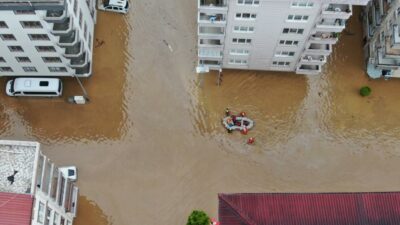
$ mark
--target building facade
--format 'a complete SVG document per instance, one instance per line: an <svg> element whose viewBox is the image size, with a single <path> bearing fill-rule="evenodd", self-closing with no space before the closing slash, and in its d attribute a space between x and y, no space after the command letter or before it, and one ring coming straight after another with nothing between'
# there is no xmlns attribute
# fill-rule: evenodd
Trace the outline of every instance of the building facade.
<svg viewBox="0 0 400 225"><path fill-rule="evenodd" d="M20 1L0 0L0 76L72 76L87 77L91 75L93 42L94 28L96 20L95 0L24 0Z"/></svg>
<svg viewBox="0 0 400 225"><path fill-rule="evenodd" d="M41 152L39 143L34 142L12 141L8 141L0 140L0 203L3 199L3 208L7 214L0 217L0 224L14 224L13 221L21 219L21 215L28 215L29 220L25 220L25 222L18 222L19 225L72 225L77 212L78 196L78 189L75 184L77 175L75 167L58 167L53 163ZM19 199L25 199L24 203L19 202L12 204Z"/></svg>
<svg viewBox="0 0 400 225"><path fill-rule="evenodd" d="M364 49L368 75L373 78L378 78L383 77L387 78L394 77L400 77L400 27L399 29L400 21L400 0L372 0L364 10L364 40L365 44Z"/></svg>
<svg viewBox="0 0 400 225"><path fill-rule="evenodd" d="M319 74L328 57L332 51L332 47L338 40L339 35L345 28L346 22L352 14L352 5L366 5L369 0L283 0L279 1L273 0L198 0L198 65L213 70L219 70L224 68L254 70L291 71L301 74Z"/></svg>

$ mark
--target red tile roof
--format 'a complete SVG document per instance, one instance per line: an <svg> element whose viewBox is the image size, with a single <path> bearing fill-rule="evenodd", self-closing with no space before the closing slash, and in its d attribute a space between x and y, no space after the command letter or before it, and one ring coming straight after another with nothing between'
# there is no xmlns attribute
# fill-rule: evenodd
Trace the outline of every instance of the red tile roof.
<svg viewBox="0 0 400 225"><path fill-rule="evenodd" d="M31 221L31 217L33 204L33 199L31 195L23 194L8 193L0 192L0 225L30 225Z"/></svg>
<svg viewBox="0 0 400 225"><path fill-rule="evenodd" d="M219 194L219 218L221 225L400 225L400 192L390 192L388 193L323 193L319 194L273 193L245 194Z"/></svg>

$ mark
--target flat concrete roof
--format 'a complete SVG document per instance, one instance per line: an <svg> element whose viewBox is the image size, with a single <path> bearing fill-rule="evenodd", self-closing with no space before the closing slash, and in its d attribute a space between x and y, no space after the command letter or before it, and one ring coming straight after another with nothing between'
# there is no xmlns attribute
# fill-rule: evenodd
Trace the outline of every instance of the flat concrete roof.
<svg viewBox="0 0 400 225"><path fill-rule="evenodd" d="M31 193L32 182L34 181L35 162L39 152L39 143L35 142L15 141L4 140L0 140L0 192L23 193Z"/></svg>
<svg viewBox="0 0 400 225"><path fill-rule="evenodd" d="M0 10L44 10L51 9L54 7L62 8L64 6L65 0L0 0Z"/></svg>

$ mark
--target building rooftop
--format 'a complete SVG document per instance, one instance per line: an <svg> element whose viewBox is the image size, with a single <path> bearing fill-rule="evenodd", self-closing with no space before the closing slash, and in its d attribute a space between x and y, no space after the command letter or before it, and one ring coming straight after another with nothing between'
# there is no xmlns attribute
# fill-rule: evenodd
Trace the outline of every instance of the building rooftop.
<svg viewBox="0 0 400 225"><path fill-rule="evenodd" d="M314 225L318 224L329 225L396 225L400 224L400 192L389 192L385 193L273 193L241 194L219 194L219 218L221 225Z"/></svg>
<svg viewBox="0 0 400 225"><path fill-rule="evenodd" d="M0 225L31 225L31 219L33 203L33 196L24 194L4 193L0 193Z"/></svg>
<svg viewBox="0 0 400 225"><path fill-rule="evenodd" d="M11 141L0 140L0 192L23 193L31 193L32 183L34 179L34 175L35 159L38 153L39 149L39 144L35 142Z"/></svg>

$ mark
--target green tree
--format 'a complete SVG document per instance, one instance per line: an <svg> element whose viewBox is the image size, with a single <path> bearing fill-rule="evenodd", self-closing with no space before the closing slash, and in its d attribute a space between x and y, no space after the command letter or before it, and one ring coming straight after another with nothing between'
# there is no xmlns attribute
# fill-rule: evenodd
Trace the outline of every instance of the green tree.
<svg viewBox="0 0 400 225"><path fill-rule="evenodd" d="M198 210L194 210L190 215L188 219L187 225L210 225L210 219L208 215L203 211Z"/></svg>
<svg viewBox="0 0 400 225"><path fill-rule="evenodd" d="M364 97L367 96L369 96L370 95L372 91L370 87L366 86L363 86L360 90L360 95Z"/></svg>

